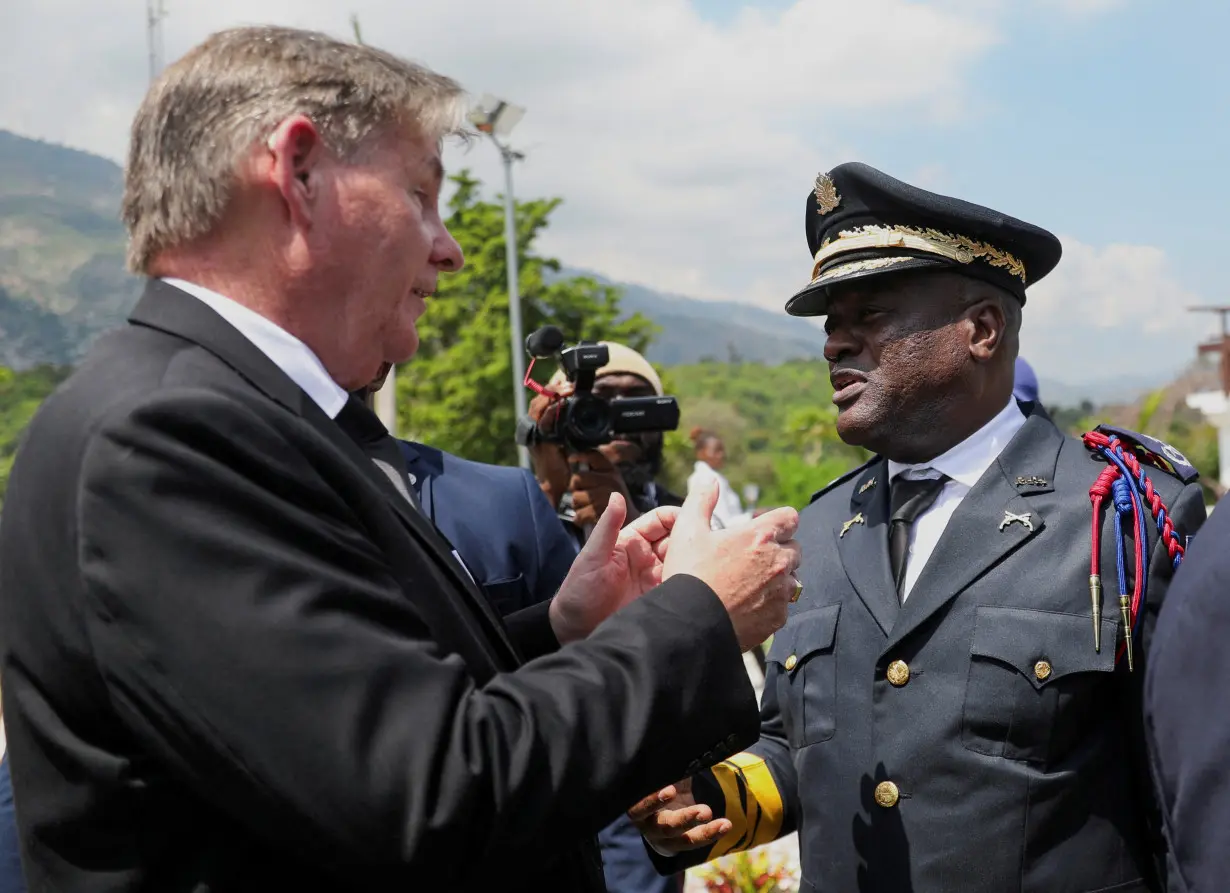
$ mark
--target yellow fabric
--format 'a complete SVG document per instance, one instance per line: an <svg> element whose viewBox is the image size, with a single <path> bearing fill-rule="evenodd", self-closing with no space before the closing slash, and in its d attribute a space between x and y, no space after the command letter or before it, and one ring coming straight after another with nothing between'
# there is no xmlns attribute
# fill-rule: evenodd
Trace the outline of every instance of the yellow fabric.
<svg viewBox="0 0 1230 893"><path fill-rule="evenodd" d="M724 815L732 824L732 828L715 843L708 857L714 859L735 852L750 849L775 840L780 833L784 819L783 800L768 766L762 758L750 753L741 753L712 768L713 775L724 795Z"/></svg>
<svg viewBox="0 0 1230 893"><path fill-rule="evenodd" d="M724 815L732 824L732 828L713 845L709 858L716 858L745 847L740 846L747 834L747 819L743 806L739 783L740 770L728 761L714 766L711 770L723 793L725 804Z"/></svg>
<svg viewBox="0 0 1230 893"><path fill-rule="evenodd" d="M749 848L773 841L779 836L784 820L784 807L783 800L768 765L762 758L750 753L740 753L730 758L729 762L733 763L742 770L749 801L756 804L759 821L754 825L748 823L752 838Z"/></svg>

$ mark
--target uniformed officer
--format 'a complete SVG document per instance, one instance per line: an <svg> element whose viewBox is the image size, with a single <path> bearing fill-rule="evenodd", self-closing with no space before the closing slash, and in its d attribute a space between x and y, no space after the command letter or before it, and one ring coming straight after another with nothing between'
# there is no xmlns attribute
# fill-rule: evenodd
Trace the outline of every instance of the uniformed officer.
<svg viewBox="0 0 1230 893"><path fill-rule="evenodd" d="M792 316L826 316L827 348L841 439L877 453L875 459L818 493L800 521L803 593L770 650L760 740L753 748L641 802L632 813L667 871L753 846L798 829L805 891L883 893L1150 892L1164 888L1143 749L1139 694L1151 623L1182 553L1183 535L1194 533L1206 514L1194 472L1171 447L1126 432L1100 429L1083 442L1063 434L1035 404L1013 400L1014 362L1026 289L1056 267L1062 247L1050 232L983 207L918 189L863 164L845 164L819 177L807 200L806 231L813 262L810 282L786 304Z"/></svg>

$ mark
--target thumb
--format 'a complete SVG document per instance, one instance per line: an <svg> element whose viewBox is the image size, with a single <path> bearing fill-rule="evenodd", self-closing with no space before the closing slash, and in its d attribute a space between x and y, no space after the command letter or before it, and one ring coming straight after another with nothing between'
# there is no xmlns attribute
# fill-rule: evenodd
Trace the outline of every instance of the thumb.
<svg viewBox="0 0 1230 893"><path fill-rule="evenodd" d="M613 552L619 537L626 515L626 505L622 496L617 493L611 493L606 509L598 519L583 550L595 555L601 556L603 560Z"/></svg>
<svg viewBox="0 0 1230 893"><path fill-rule="evenodd" d="M719 498L719 489L716 480L707 480L688 495L680 511L680 515L676 525L676 530L682 526L686 532L691 533L697 528L706 531L711 529L712 517Z"/></svg>

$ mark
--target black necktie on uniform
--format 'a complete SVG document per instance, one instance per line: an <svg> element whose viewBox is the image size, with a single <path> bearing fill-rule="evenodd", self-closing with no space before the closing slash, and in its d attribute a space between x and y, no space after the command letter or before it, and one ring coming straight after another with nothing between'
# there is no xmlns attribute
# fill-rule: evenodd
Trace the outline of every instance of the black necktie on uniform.
<svg viewBox="0 0 1230 893"><path fill-rule="evenodd" d="M897 478L891 486L890 543L890 557L893 575L899 599L902 595L909 541L910 526L916 518L934 503L944 485L948 480L947 476L917 480Z"/></svg>
<svg viewBox="0 0 1230 893"><path fill-rule="evenodd" d="M352 395L335 420L339 426L359 445L402 495L417 511L422 512L417 496L409 483L409 473L404 457L396 440L390 435L378 416L358 399Z"/></svg>

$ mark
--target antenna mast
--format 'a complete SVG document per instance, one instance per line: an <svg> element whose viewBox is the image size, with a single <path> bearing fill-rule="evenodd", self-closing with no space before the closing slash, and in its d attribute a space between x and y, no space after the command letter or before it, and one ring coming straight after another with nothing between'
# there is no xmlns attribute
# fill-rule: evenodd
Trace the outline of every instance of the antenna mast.
<svg viewBox="0 0 1230 893"><path fill-rule="evenodd" d="M149 66L149 78L151 83L155 80L163 65L164 52L162 26L162 21L166 15L164 0L147 0L147 35Z"/></svg>

